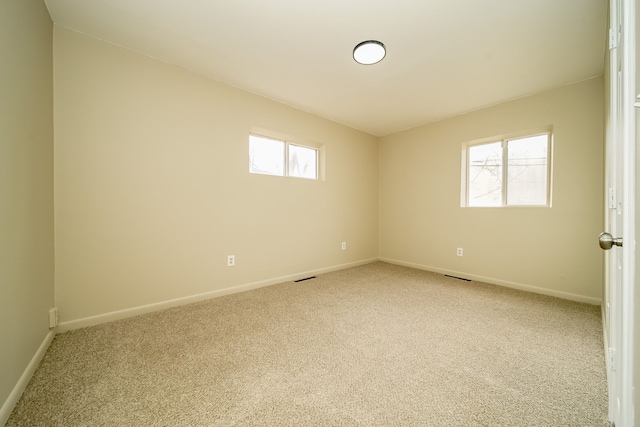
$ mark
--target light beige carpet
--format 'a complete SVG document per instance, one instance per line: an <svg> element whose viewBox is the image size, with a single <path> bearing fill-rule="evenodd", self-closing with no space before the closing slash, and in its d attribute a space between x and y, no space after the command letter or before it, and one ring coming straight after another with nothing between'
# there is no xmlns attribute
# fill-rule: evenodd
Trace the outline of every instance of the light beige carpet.
<svg viewBox="0 0 640 427"><path fill-rule="evenodd" d="M606 426L607 395L600 308L476 282L465 282L435 274L380 262L327 274L299 283L285 283L99 326L58 334L9 420L11 426L378 426Z"/></svg>

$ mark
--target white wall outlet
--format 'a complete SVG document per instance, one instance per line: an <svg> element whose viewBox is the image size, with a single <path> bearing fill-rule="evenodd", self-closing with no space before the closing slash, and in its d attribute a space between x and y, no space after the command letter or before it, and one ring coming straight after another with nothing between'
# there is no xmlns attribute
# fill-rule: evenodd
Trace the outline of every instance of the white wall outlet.
<svg viewBox="0 0 640 427"><path fill-rule="evenodd" d="M460 257L464 256L463 255L463 248L457 248L457 250L456 255Z"/></svg>
<svg viewBox="0 0 640 427"><path fill-rule="evenodd" d="M346 242L342 242L341 247L342 250L346 250L347 246Z"/></svg>
<svg viewBox="0 0 640 427"><path fill-rule="evenodd" d="M227 260L227 265L228 267L232 267L235 266L235 255L228 255Z"/></svg>

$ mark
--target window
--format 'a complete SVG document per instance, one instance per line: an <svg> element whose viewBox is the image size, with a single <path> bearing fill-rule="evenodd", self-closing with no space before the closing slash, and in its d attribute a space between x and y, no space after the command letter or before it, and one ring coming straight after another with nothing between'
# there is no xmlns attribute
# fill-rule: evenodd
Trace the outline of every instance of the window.
<svg viewBox="0 0 640 427"><path fill-rule="evenodd" d="M481 143L463 145L463 156L462 205L472 207L521 206L550 206L550 175L551 131L538 134L508 138Z"/></svg>
<svg viewBox="0 0 640 427"><path fill-rule="evenodd" d="M318 149L295 144L282 140L265 137L251 134L249 137L249 170L251 173L314 179L318 179Z"/></svg>

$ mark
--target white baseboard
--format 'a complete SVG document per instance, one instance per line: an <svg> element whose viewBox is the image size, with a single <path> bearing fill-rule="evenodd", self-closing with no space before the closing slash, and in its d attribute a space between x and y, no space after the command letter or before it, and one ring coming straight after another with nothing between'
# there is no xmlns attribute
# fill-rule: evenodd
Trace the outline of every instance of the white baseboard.
<svg viewBox="0 0 640 427"><path fill-rule="evenodd" d="M139 315L174 307L202 301L222 296L246 291L285 282L293 281L310 276L344 269L367 264L378 261L378 257L355 262L279 277L198 294L155 303L125 309L69 321L60 322L57 328L57 332L63 332L84 327L93 326L100 324L132 317Z"/></svg>
<svg viewBox="0 0 640 427"><path fill-rule="evenodd" d="M560 298L595 305L601 305L601 299L549 289L499 279L461 272L413 263L380 257L379 260L384 262L438 273L467 278L472 280L506 287Z"/></svg>
<svg viewBox="0 0 640 427"><path fill-rule="evenodd" d="M5 425L11 414L15 406L19 400L40 363L53 339L56 332L55 330L50 330L45 337L43 341L13 389L0 409L0 425Z"/></svg>
<svg viewBox="0 0 640 427"><path fill-rule="evenodd" d="M178 306L206 300L222 296L246 291L276 284L295 280L313 275L321 274L367 264L378 261L439 273L469 278L469 279L525 291L557 297L565 299L597 305L602 304L600 299L513 282L429 266L386 258L373 258L364 260L294 274L236 286L203 293L115 311L73 320L61 322L57 328L58 333L74 329L96 325Z"/></svg>

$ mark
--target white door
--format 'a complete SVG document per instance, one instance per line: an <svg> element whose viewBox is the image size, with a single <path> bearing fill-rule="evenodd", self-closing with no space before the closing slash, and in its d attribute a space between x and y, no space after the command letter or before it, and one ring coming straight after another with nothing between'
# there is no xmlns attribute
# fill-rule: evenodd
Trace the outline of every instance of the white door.
<svg viewBox="0 0 640 427"><path fill-rule="evenodd" d="M608 250L605 257L605 303L604 307L607 344L607 358L609 401L609 418L617 427L634 426L632 379L633 365L633 298L635 239L634 221L635 203L635 114L634 107L635 97L635 0L610 0L609 58L608 71L609 78L606 141L606 229L600 238L601 247Z"/></svg>

